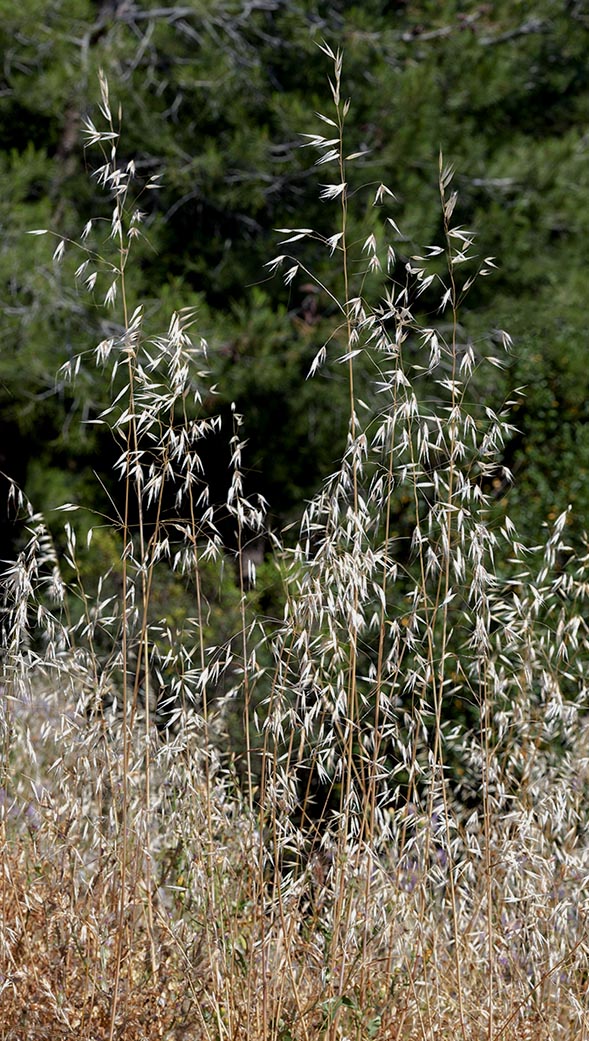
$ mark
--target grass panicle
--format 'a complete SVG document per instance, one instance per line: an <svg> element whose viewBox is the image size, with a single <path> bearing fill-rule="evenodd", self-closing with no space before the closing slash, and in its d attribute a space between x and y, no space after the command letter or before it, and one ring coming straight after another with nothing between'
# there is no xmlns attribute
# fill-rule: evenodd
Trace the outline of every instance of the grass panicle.
<svg viewBox="0 0 589 1041"><path fill-rule="evenodd" d="M103 154L96 181L112 201L111 219L88 222L77 242L56 238L55 264L70 250L81 251L78 281L110 310L103 341L64 366L60 379L77 380L87 366L98 366L112 390L110 407L92 419L115 447L112 515L90 519L73 503L58 535L15 488L9 502L22 531L20 553L4 570L1 805L0 1026L2 1038L166 1039L280 1041L486 1039L493 1041L587 1038L589 831L587 558L572 556L564 513L537 547L524 547L499 500L511 479L501 460L512 431L509 402L489 403L484 393L512 345L506 332L474 345L461 325L461 307L475 279L491 274L495 259L476 257L474 234L456 222L452 170L440 156L440 239L419 249L402 236L402 209L388 186L361 187L366 155L347 142L342 55L326 45L333 106L303 140L317 155L329 234L305 228L280 229L282 251L267 267L290 283L311 277L307 243L332 255L332 283L321 285L334 315L330 336L311 364L311 379L326 369L349 387L348 439L342 460L301 514L298 538L288 545L266 527L266 503L247 496L247 419L233 410L232 429L221 431L198 313L179 312L161 333L130 298L125 275L143 222L140 183L133 164L119 162L120 127L112 115L107 82L101 77L100 127L86 120L87 144ZM262 539L283 607L282 617L266 617L256 591L256 553ZM208 484L210 451L222 432L228 441L226 501L213 503ZM370 196L365 237L352 241L350 211ZM109 562L97 575L91 564L98 547Z"/></svg>

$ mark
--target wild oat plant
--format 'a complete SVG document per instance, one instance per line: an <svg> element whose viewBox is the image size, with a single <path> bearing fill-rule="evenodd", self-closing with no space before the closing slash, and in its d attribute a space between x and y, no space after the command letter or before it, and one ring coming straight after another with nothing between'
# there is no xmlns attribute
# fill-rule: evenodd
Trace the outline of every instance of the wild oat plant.
<svg viewBox="0 0 589 1041"><path fill-rule="evenodd" d="M211 414L205 343L194 335L199 316L180 312L161 336L152 336L139 306L131 314L125 276L141 226L140 187L133 164L121 165L106 80L100 79L102 131L87 120L86 139L103 153L96 180L113 201L109 238L90 220L79 243L58 240L54 260L79 249L78 280L116 311L98 348L73 360L60 377L71 379L95 362L112 386L112 405L97 418L117 444L122 507L87 531L87 545L107 526L119 558L91 586L82 526L67 525L57 540L15 487L10 499L24 527L22 550L4 574L1 817L0 1027L3 1041L28 1038L313 1041L317 1039L575 1039L589 1037L588 884L587 559L572 559L563 515L542 545L526 550L494 498L494 482L506 483L500 457L511 432L508 403L495 411L481 398L485 367L503 363L467 341L458 310L474 280L491 272L493 259L476 260L471 232L455 225L451 170L440 161L442 240L413 256L395 221L396 199L386 186L371 187L375 210L364 242L349 241L350 176L361 173L362 154L347 154L341 56L325 45L334 107L305 139L330 177L322 189L334 234L284 228L285 251L317 242L333 255L333 285L322 285L338 318L311 371L338 364L350 385L349 435L341 465L303 512L295 548L266 533L284 589L283 620L264 619L251 605L255 573L243 548L264 529L264 504L246 499L242 474L242 420L227 433L232 458L226 503L209 503L203 449L220 424ZM234 629L210 647L210 579L228 560L218 524L234 521L239 593ZM193 611L173 625L162 608L162 594L180 582ZM286 265L286 284L311 271L286 252L268 264L272 272ZM424 327L414 315L436 296L436 326ZM226 735L239 718L240 748Z"/></svg>

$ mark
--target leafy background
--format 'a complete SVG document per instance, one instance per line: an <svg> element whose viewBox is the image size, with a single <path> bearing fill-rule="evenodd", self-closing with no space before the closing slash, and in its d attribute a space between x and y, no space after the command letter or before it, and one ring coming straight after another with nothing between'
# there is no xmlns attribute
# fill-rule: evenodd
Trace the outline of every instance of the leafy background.
<svg viewBox="0 0 589 1041"><path fill-rule="evenodd" d="M358 185L384 181L395 192L397 221L407 235L406 253L440 235L440 209L436 186L439 151L456 166L460 222L477 233L480 255L498 258L494 277L478 281L462 311L464 338L478 340L508 328L515 343L509 371L477 392L495 401L513 385L527 388L514 413L519 432L506 449L505 463L516 474L515 488L496 492L526 538L534 542L541 525L572 503L571 538L580 538L589 506L585 277L588 206L589 18L582 3L539 0L532 2L368 2L361 4L271 0L190 0L181 4L27 0L0 4L3 65L0 86L1 166L0 239L0 467L23 486L37 508L49 511L65 499L105 511L114 446L85 421L105 407L101 382L87 373L73 390L55 377L61 363L110 333L99 306L109 285L97 282L95 297L76 290L71 275L80 259L67 252L63 266L53 265L48 240L26 235L33 228L50 227L75 240L88 219L109 213L87 176L95 161L83 148L81 121L97 107L97 70L103 67L123 116L122 149L145 177L161 172L162 189L144 194L145 233L129 275L131 303L142 301L155 329L175 308L195 305L220 393L210 409L228 414L232 400L245 417L249 493L260 492L270 501L272 524L281 528L334 467L346 432L346 374L305 378L317 349L335 333L336 317L319 282L331 279L328 256L310 243L304 258L314 276L300 272L288 291L263 265L277 253L275 228L302 223L331 235L330 212L318 199L317 178L300 134L319 132L314 112L325 109L325 68L317 45L322 39L345 50L345 88L352 100L347 129L350 150L370 150L355 168ZM218 456L210 460L222 497L229 457L225 440L218 439ZM354 218L365 228L373 218L361 205ZM5 523L2 536L8 550L15 532ZM108 227L95 247L108 251Z"/></svg>

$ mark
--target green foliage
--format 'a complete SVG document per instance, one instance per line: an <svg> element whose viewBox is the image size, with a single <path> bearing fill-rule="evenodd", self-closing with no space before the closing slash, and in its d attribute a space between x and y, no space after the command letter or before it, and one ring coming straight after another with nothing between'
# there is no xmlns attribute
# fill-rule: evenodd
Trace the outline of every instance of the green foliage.
<svg viewBox="0 0 589 1041"><path fill-rule="evenodd" d="M317 294L312 321L304 310L306 275L301 270L287 296L276 282L266 282L265 262L275 251L275 226L289 223L293 213L328 236L336 231L312 184L300 135L324 91L318 41L337 39L346 49L347 89L353 98L347 129L350 151L369 150L353 171L353 191L365 183L385 181L396 191L398 220L409 240L397 244L402 261L415 252L412 240L433 242L439 231L439 208L434 188L439 147L458 169L461 221L478 232L481 255L502 258L491 287L478 281L463 309L464 334L479 338L498 325L512 331L521 360L507 378L530 388L518 416L523 435L505 457L517 469L521 492L512 497L512 508L531 534L562 504L573 503L582 529L589 504L584 492L584 405L589 389L584 353L584 255L589 211L587 21L577 6L547 0L531 3L406 3L261 5L250 12L232 0L184 5L182 17L151 0L136 11L115 4L100 9L88 2L41 4L28 0L20 5L3 5L4 86L0 103L3 243L0 248L1 320L0 398L5 447L2 466L50 505L33 466L72 473L71 499L76 497L76 474L89 465L106 477L112 447L77 419L95 417L106 404L89 373L73 397L54 381L58 366L106 330L91 296L71 290L72 258L57 270L44 243L24 232L54 225L75 239L89 216L101 216L85 176L88 160L80 140L81 120L93 110L97 69L103 66L124 112L124 148L145 175L162 172L162 188L142 196L146 236L128 284L129 302L145 301L153 316L198 301L213 368L227 409L233 399L246 417L251 487L269 497L277 524L290 518L294 502L313 493L344 445L343 384L330 383L327 409L322 381L306 382L309 362L338 325L326 295ZM333 291L328 255L311 246L303 259ZM349 241L365 233L367 213L354 212ZM104 252L108 229L94 243ZM107 289L98 282L96 303Z"/></svg>

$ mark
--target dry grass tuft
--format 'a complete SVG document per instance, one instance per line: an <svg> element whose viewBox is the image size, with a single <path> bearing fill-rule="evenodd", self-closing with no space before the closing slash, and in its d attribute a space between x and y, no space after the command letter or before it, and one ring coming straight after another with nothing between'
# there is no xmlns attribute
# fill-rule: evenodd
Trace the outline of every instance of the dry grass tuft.
<svg viewBox="0 0 589 1041"><path fill-rule="evenodd" d="M64 850L61 857L41 855L37 841L10 842L2 851L2 948L3 976L1 1026L4 1039L44 1039L105 1038L110 1036L116 944L116 903L111 892L104 892L98 878L84 885L69 850ZM114 1035L134 1041L144 1038L182 1037L182 973L169 940L163 934L158 943L159 966L157 980L149 973L149 942L143 931L132 920L132 902L129 898L129 922L125 926L126 939L120 983L120 999Z"/></svg>
<svg viewBox="0 0 589 1041"><path fill-rule="evenodd" d="M409 256L390 189L380 185L359 262L349 238L350 180L361 157L346 145L341 55L324 48L332 63L333 110L307 140L333 175L321 192L334 214L333 235L286 229L285 249L310 237L337 259L329 295L338 318L311 371L335 361L350 387L349 437L342 465L303 512L298 543L288 552L271 533L286 603L282 621L265 619L252 610L255 569L243 549L264 530L264 504L247 499L242 469L243 419L234 414L230 488L221 510L235 522L239 584L234 628L211 647L210 574L221 575L225 552L201 457L202 445L220 426L203 405L211 399L205 343L194 335L195 314L176 314L163 334L152 335L141 310L128 308L125 274L140 227L134 167L120 167L107 83L101 79L102 132L88 122L87 137L104 155L97 177L114 203L106 246L91 221L79 242L58 244L56 262L70 249L87 251L76 276L92 292L103 281L105 307L120 306L97 350L72 361L63 375L74 380L87 361L100 366L113 389L112 406L99 417L118 445L123 507L108 532L117 559L90 589L81 534L67 523L59 552L43 520L14 488L11 497L23 526L22 551L4 573L0 804L1 885L0 960L0 1037L8 1039L251 1041L455 1041L570 1041L588 1037L589 757L587 592L589 559L575 559L566 542L566 514L538 547L527 549L493 499L494 482L509 482L500 459L511 429L508 404L488 406L479 374L502 364L501 357L465 338L458 310L475 278L490 273L494 260L475 258L472 233L453 223L452 171L440 162L442 241ZM190 599L191 612L177 622L161 606L176 582ZM274 271L287 264L286 283L311 276L302 258L284 252L268 265ZM435 292L440 312L436 328L420 325L416 309Z"/></svg>

